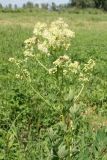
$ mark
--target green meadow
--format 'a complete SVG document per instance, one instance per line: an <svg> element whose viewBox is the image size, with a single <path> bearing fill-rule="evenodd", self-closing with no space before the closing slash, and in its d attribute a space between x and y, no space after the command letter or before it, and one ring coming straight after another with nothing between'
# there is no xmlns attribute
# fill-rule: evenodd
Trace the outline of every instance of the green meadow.
<svg viewBox="0 0 107 160"><path fill-rule="evenodd" d="M69 9L62 12L57 12L41 10L25 11L17 13L6 13L0 12L0 160L73 160L107 160L107 13L99 10L79 10L73 11ZM57 17L62 17L66 23L68 23L71 30L75 31L75 37L71 42L69 50L64 53L69 55L73 61L77 60L81 63L86 63L91 57L95 62L96 64L92 73L92 79L85 88L76 107L72 109L71 113L74 120L74 129L69 132L61 121L61 115L59 107L62 104L59 100L59 96L53 86L53 82L49 75L43 71L40 66L37 66L37 71L35 65L31 63L31 71L34 77L33 85L40 94L47 98L52 106L56 104L55 108L47 105L39 96L25 81L21 81L15 78L16 68L8 60L10 57L23 58L24 44L25 40L32 36L33 29L37 21L49 23L59 18ZM67 146L71 146L69 148L70 156L68 156L68 149L65 145L65 140ZM75 80L72 84L75 85ZM66 103L69 105L70 101Z"/></svg>

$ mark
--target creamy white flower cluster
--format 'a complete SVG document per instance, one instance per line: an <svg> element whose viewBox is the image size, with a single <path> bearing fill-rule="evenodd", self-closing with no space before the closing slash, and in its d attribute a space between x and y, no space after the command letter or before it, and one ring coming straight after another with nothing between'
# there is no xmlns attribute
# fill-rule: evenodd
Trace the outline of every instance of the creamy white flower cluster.
<svg viewBox="0 0 107 160"><path fill-rule="evenodd" d="M58 68L61 69L59 68L63 69L63 73L66 74L69 72L71 72L75 74L77 74L79 72L80 68L79 62L76 61L72 62L70 58L68 57L70 56L65 55L64 56L60 56L57 60L53 62L54 67L50 69L49 70L50 75L51 74L56 73Z"/></svg>
<svg viewBox="0 0 107 160"><path fill-rule="evenodd" d="M18 79L23 80L27 79L27 81L31 82L31 79L29 71L27 69L23 69L23 71L19 73L16 73L15 77Z"/></svg>
<svg viewBox="0 0 107 160"><path fill-rule="evenodd" d="M59 18L59 19L53 22L49 25L46 25L48 24L38 22L35 26L33 33L33 37L26 40L25 43L25 50L24 55L30 57L34 56L33 53L34 48L35 48L39 49L37 50L48 55L53 54L53 52L54 52L61 49L67 50L69 48L70 44L72 38L75 37L75 33L70 30L68 24L65 23L62 18Z"/></svg>
<svg viewBox="0 0 107 160"><path fill-rule="evenodd" d="M10 57L12 58L9 58L9 62L14 63L18 68L19 72L18 73L17 72L15 76L16 78L21 80L26 79L30 82L31 82L30 72L25 68L22 67L24 61L20 60L18 60L14 58Z"/></svg>
<svg viewBox="0 0 107 160"><path fill-rule="evenodd" d="M28 69L24 66L24 68L22 68L23 63L26 62L27 64L28 60L28 57L34 57L37 55L42 55L39 53L44 53L47 55L51 55L55 54L54 59L57 55L58 51L66 51L69 47L71 43L71 39L75 37L75 33L70 30L68 24L65 23L62 18L59 18L59 19L53 22L49 25L45 24L47 23L42 23L38 22L35 26L32 37L24 41L25 47L24 56L25 56L23 60L17 60L13 58L9 58L9 61L15 63L19 69L21 73L22 74L16 74L16 78L17 78L23 79L23 77L27 77L29 81L31 81L30 76ZM68 55L62 55L64 56L59 56L53 63L53 67L49 69L46 67L37 59L39 57L36 57L36 62L38 62L45 70L49 71L49 74L54 74L58 72L58 70L61 70L62 73L63 71L63 75L68 75L66 76L70 77L70 74L78 75L78 77L79 81L84 82L90 81L89 80L90 76L93 69L95 65L95 61L91 59L85 64L83 66L78 63L80 62L76 61L72 62Z"/></svg>
<svg viewBox="0 0 107 160"><path fill-rule="evenodd" d="M60 56L57 60L53 62L54 67L50 69L49 70L49 74L55 74L57 72L58 68L61 69L59 68L63 69L63 74L66 75L66 74L68 75L70 73L77 74L79 77L79 81L85 82L89 81L90 75L91 77L91 72L93 69L95 65L95 61L91 59L90 59L82 68L78 61L76 61L72 62L70 58L66 55L62 56Z"/></svg>
<svg viewBox="0 0 107 160"><path fill-rule="evenodd" d="M36 37L31 37L33 38L30 38L24 41L25 47L24 56L27 57L33 57L34 55L33 56L34 47L32 46L36 45L36 39L37 41Z"/></svg>
<svg viewBox="0 0 107 160"><path fill-rule="evenodd" d="M84 66L81 72L80 71L79 79L80 81L85 82L89 81L90 75L91 77L91 72L93 69L95 65L95 61L92 59L91 59L85 64L84 65Z"/></svg>
<svg viewBox="0 0 107 160"><path fill-rule="evenodd" d="M90 71L91 71L95 65L95 61L92 59L91 59L85 64L84 65L83 71L85 72Z"/></svg>
<svg viewBox="0 0 107 160"><path fill-rule="evenodd" d="M24 62L22 60L18 60L13 57L10 57L9 60L9 62L16 64L19 69L21 64L22 63Z"/></svg>

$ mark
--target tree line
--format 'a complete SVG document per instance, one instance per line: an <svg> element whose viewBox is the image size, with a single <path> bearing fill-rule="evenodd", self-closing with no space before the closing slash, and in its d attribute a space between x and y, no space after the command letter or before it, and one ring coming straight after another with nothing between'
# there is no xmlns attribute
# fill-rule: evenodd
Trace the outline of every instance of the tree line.
<svg viewBox="0 0 107 160"><path fill-rule="evenodd" d="M88 7L93 8L101 8L105 10L107 10L107 0L70 0L71 7L72 6L74 6L82 8L90 8Z"/></svg>
<svg viewBox="0 0 107 160"><path fill-rule="evenodd" d="M5 9L9 10L16 9L27 9L38 8L47 9L51 8L53 10L57 10L57 8L63 6L63 7L66 5L58 5L60 6L56 5L53 1L50 6L48 3L43 3L39 4L37 3L35 4L29 1L28 2L23 4L22 7L20 7L16 4L13 5L9 3L8 5L4 6L0 3L0 9Z"/></svg>
<svg viewBox="0 0 107 160"><path fill-rule="evenodd" d="M64 4L56 5L53 1L50 6L48 3L41 3L40 5L36 3L36 4L33 3L29 1L27 3L23 4L21 8L25 9L29 8L28 9L32 10L32 8L37 8L48 9L46 10L50 9L55 11L60 10L64 8L70 8L75 7L84 9L82 8L99 8L103 9L107 11L107 0L69 0L69 3L68 4ZM20 8L17 5L16 3L13 7L12 4L9 4L6 6L5 7L0 4L0 9L6 10L10 10L14 9L17 10Z"/></svg>

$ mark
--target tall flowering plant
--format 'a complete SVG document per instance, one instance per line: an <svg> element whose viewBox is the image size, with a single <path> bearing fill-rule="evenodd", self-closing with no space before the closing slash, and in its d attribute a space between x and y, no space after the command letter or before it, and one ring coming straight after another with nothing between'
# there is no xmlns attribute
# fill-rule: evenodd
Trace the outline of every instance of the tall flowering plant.
<svg viewBox="0 0 107 160"><path fill-rule="evenodd" d="M25 46L23 54L23 59L19 60L14 58L9 58L9 61L14 63L17 67L16 79L25 80L31 88L36 94L47 106L51 107L53 112L57 112L57 116L59 115L58 120L54 122L54 123L51 127L47 127L46 132L50 140L50 148L52 157L57 157L61 158L72 157L73 148L73 134L75 133L76 127L75 123L76 119L76 113L78 109L77 104L79 103L79 99L83 91L85 86L89 81L91 77L92 71L95 65L95 61L91 59L85 64L81 64L77 61L72 61L72 58L66 54L66 53L69 48L71 44L71 40L75 38L75 33L69 29L69 25L65 23L63 19L59 18L59 19L53 22L49 25L42 23L38 22L35 26L32 37L24 41ZM47 95L41 94L33 85L35 81L35 77L32 72L32 63L37 71L38 72L42 71L48 76L44 77L45 81L49 82L51 92L50 91ZM50 98L51 93L54 90L56 95L54 96L54 100ZM51 81L47 80L51 78ZM39 65L39 70L37 69ZM60 139L56 142L56 141L57 139Z"/></svg>

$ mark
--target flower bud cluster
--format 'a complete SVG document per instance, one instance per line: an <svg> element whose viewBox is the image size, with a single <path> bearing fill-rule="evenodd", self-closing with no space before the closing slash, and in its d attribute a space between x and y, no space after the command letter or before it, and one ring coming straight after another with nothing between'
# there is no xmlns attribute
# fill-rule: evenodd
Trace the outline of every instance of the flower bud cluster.
<svg viewBox="0 0 107 160"><path fill-rule="evenodd" d="M47 24L38 22L35 26L33 33L33 37L26 40L25 43L25 48L24 55L28 57L30 57L34 56L33 51L34 53L34 48L38 49L38 51L46 54L47 55L53 54L53 52L54 52L61 49L68 50L69 46L70 47L71 40L74 36L75 38L75 33L70 30L68 24L65 23L62 18L59 18L59 19L53 22L48 26Z"/></svg>
<svg viewBox="0 0 107 160"><path fill-rule="evenodd" d="M83 82L88 82L91 75L91 71L92 71L95 65L95 61L92 59L91 59L85 64L84 65L84 66L82 70L82 71L79 76L79 80Z"/></svg>
<svg viewBox="0 0 107 160"><path fill-rule="evenodd" d="M95 65L95 61L92 59L91 59L85 64L84 65L83 71L85 72L93 70L93 68Z"/></svg>
<svg viewBox="0 0 107 160"><path fill-rule="evenodd" d="M49 73L52 74L56 73L57 71L57 67L60 68L64 69L63 70L63 73L66 74L69 72L70 73L78 74L77 73L79 72L80 68L79 62L76 61L72 62L70 58L68 57L70 56L65 55L64 56L60 56L57 60L53 62L54 67L50 69L49 68Z"/></svg>
<svg viewBox="0 0 107 160"><path fill-rule="evenodd" d="M30 82L31 82L30 73L25 67L24 69L23 62L25 62L25 61L14 59L16 58L11 57L10 59L9 57L9 62L14 63L17 67L19 72L17 72L15 76L16 78L21 80L26 79Z"/></svg>
<svg viewBox="0 0 107 160"><path fill-rule="evenodd" d="M36 37L31 37L33 38L30 38L24 41L25 47L24 56L27 57L33 57L34 56L33 53L34 49L34 45L36 45L36 41L37 41Z"/></svg>
<svg viewBox="0 0 107 160"><path fill-rule="evenodd" d="M23 61L22 60L18 60L12 57L10 57L8 61L12 63L16 64L16 65L19 69L22 62L23 64Z"/></svg>
<svg viewBox="0 0 107 160"><path fill-rule="evenodd" d="M21 74L16 74L16 78L23 79L23 78L27 78L29 81L30 82L31 81L30 74L27 68L29 67L27 66L22 64L28 64L28 57L34 57L38 54L39 55L37 58L36 56L36 61L44 68L48 71L49 71L49 74L54 74L60 70L61 70L61 75L63 71L63 75L67 76L68 78L72 75L71 74L78 76L78 80L83 83L89 81L90 75L91 77L91 72L93 69L95 65L95 61L91 59L85 64L81 68L82 64L81 66L78 61L76 61L72 62L68 55L59 56L52 64L53 66L52 68L48 69L38 60L37 59L40 55L41 57L41 53L43 53L46 55L53 55L53 58L56 57L58 51L66 51L69 47L71 43L71 39L75 37L75 33L70 30L68 24L65 23L62 18L59 18L59 19L53 22L52 21L50 25L46 25L48 24L38 22L35 26L32 37L24 41L25 46L24 55L24 59L22 60L17 60L13 58L9 58L9 61L16 64L16 65L20 71ZM74 76L73 76L74 78L76 77ZM55 57L54 55L55 53Z"/></svg>
<svg viewBox="0 0 107 160"><path fill-rule="evenodd" d="M63 71L63 74L66 75L70 74L70 73L80 76L78 77L79 81L83 82L81 83L88 82L91 76L91 72L93 69L95 65L95 61L91 59L90 59L82 68L78 61L76 61L72 62L70 58L66 55L62 56L61 55L58 59L53 62L54 67L50 69L49 70L49 74L54 74L56 73L58 68L60 69L60 67Z"/></svg>

